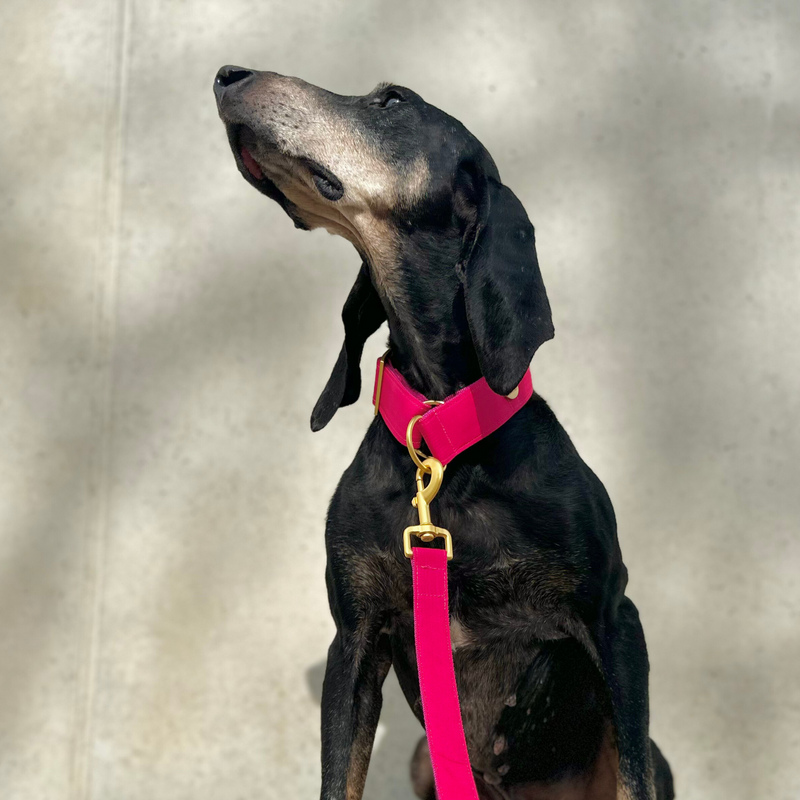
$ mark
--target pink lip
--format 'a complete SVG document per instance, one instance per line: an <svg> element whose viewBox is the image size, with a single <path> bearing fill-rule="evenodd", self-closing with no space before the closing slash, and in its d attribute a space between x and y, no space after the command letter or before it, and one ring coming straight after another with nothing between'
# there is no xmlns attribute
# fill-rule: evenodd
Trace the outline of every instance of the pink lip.
<svg viewBox="0 0 800 800"><path fill-rule="evenodd" d="M253 177L259 180L264 178L263 172L247 148L243 146L241 148L241 154L242 160L247 169Z"/></svg>

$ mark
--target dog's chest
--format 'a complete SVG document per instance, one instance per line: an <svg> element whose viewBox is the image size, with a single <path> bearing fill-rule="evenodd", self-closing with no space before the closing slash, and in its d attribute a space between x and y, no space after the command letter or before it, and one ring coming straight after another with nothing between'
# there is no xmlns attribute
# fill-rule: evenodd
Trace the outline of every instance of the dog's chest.
<svg viewBox="0 0 800 800"><path fill-rule="evenodd" d="M471 569L456 566L451 568L450 585L451 639L455 649L511 641L520 644L563 638L563 623L570 614L568 600L575 586L569 575L535 558Z"/></svg>
<svg viewBox="0 0 800 800"><path fill-rule="evenodd" d="M572 614L568 601L575 584L566 572L534 558L505 563L483 564L451 562L448 580L451 642L454 651L473 648L500 647L528 648L538 642L563 638ZM411 626L413 617L410 566L376 555L358 572L381 577L371 588L382 593L380 603L386 610L386 631L390 632L400 627Z"/></svg>
<svg viewBox="0 0 800 800"><path fill-rule="evenodd" d="M514 764L518 754L508 750L505 741L514 739L518 722L510 719L516 713L527 726L545 723L547 698L552 689L552 677L548 666L548 648L559 645L569 637L569 613L549 586L536 586L529 580L535 565L514 565L485 569L481 575L466 575L456 567L451 567L450 596L450 637L465 729L474 767L490 772L494 767ZM384 632L390 635L395 669L414 712L421 718L421 706L415 666L413 613L407 606L394 615ZM529 681L527 674L536 662L541 665L533 679Z"/></svg>

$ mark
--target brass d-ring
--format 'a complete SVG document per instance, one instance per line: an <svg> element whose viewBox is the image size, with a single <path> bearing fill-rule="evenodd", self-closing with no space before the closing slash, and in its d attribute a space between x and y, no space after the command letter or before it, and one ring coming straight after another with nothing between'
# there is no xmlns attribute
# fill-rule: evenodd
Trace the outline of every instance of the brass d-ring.
<svg viewBox="0 0 800 800"><path fill-rule="evenodd" d="M406 442L409 453L416 466L426 474L431 472L430 468L423 463L422 459L431 458L426 454L413 446L413 431L414 425L425 415L416 415L410 420L407 428L406 437ZM431 407L444 404L444 401L432 400L425 400L423 404Z"/></svg>
<svg viewBox="0 0 800 800"><path fill-rule="evenodd" d="M431 473L430 467L425 465L421 459L427 458L428 456L415 448L413 444L413 430L416 423L421 419L423 415L417 415L411 418L407 427L406 438L406 442L409 453L416 466L425 473Z"/></svg>

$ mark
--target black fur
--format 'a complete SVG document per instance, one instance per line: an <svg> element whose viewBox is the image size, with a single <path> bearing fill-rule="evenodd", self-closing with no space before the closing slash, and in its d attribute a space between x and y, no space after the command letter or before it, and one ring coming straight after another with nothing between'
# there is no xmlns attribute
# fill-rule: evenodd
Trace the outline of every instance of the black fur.
<svg viewBox="0 0 800 800"><path fill-rule="evenodd" d="M536 395L500 429L451 462L432 510L434 522L452 531L455 550L449 577L451 615L457 621L455 663L469 750L481 797L514 798L537 797L560 782L587 783L608 747L618 751L620 779L635 800L668 800L673 797L670 768L648 736L648 661L643 633L634 604L624 595L627 576L619 548L613 509L604 487L582 459L545 401ZM355 401L361 388L359 361L365 339L387 318L393 363L416 389L437 400L484 375L494 390L505 395L518 383L538 347L553 335L549 306L537 260L533 229L519 201L502 182L490 155L462 125L405 88L382 85L364 98L314 94L380 152L385 164L399 172L423 157L431 178L422 201L390 211L399 247L391 275L397 296L389 296L384 287L386 264L364 263L344 309L345 342L332 375L311 416L314 431L326 425L338 407ZM377 416L339 484L329 507L326 532L328 594L337 632L329 652L322 702L322 798L360 798L380 709L382 681L392 664L411 709L423 722L414 654L410 563L402 555L401 532L417 520L411 504L415 470L407 452ZM229 128L242 125L269 136L268 102L253 103L244 92L223 103L218 90L221 113ZM420 746L412 773L419 797L433 797L424 746ZM261 190L286 205L270 185Z"/></svg>

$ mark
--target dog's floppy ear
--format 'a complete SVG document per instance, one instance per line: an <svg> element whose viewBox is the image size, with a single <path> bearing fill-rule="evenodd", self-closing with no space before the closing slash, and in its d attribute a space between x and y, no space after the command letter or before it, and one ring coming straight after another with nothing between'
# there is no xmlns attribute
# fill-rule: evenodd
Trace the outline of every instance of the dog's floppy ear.
<svg viewBox="0 0 800 800"><path fill-rule="evenodd" d="M460 204L466 223L461 261L457 267L463 283L468 323L482 373L491 389L505 396L518 385L538 347L554 336L551 312L536 254L534 229L517 197L495 177L472 173L468 176Z"/></svg>
<svg viewBox="0 0 800 800"><path fill-rule="evenodd" d="M354 403L359 397L361 386L360 360L366 339L386 320L386 315L378 295L372 284L367 265L363 264L343 308L342 315L345 331L345 340L334 368L326 386L316 404L311 417L311 431L319 431L328 423L339 408Z"/></svg>

